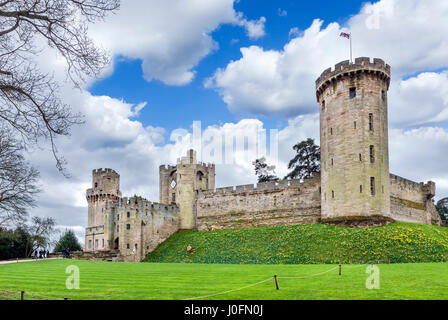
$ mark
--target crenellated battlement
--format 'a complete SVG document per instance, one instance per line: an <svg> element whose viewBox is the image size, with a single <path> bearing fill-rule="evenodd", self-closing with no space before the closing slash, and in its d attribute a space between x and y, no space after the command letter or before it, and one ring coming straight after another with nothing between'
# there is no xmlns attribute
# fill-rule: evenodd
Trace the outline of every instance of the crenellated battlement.
<svg viewBox="0 0 448 320"><path fill-rule="evenodd" d="M102 190L99 190L92 188L86 190L86 197L87 201L93 201L104 200L102 201L111 200L117 200L121 197L121 193L116 194L103 192Z"/></svg>
<svg viewBox="0 0 448 320"><path fill-rule="evenodd" d="M101 175L109 173L118 175L118 173L114 170L110 168L104 168L106 169L100 168L98 169L96 169L92 170L92 174L95 175Z"/></svg>
<svg viewBox="0 0 448 320"><path fill-rule="evenodd" d="M340 62L333 67L335 68L329 68L323 71L316 81L316 96L319 103L319 96L331 83L348 76L352 76L363 73L367 74L376 75L387 82L388 87L390 83L391 67L383 61L385 60L374 58L373 63L369 57L360 57L355 59L354 64L347 60Z"/></svg>
<svg viewBox="0 0 448 320"><path fill-rule="evenodd" d="M435 194L435 182L429 180L427 183L421 182L415 182L411 180L392 174L390 174L390 180L392 187L393 185L393 190L397 188L396 186L399 186L407 192L408 194L413 191L418 192L425 196L423 200L434 198Z"/></svg>
<svg viewBox="0 0 448 320"><path fill-rule="evenodd" d="M168 172L174 169L176 169L176 166L170 165L160 165L159 167L159 171L162 172Z"/></svg>
<svg viewBox="0 0 448 320"><path fill-rule="evenodd" d="M307 178L302 181L298 179L289 179L281 180L277 182L273 181L264 182L255 184L251 184L232 186L224 187L208 190L198 191L198 195L228 194L230 193L235 194L243 193L249 191L271 191L283 189L290 187L302 187L309 186L320 183L320 175L316 174L313 178Z"/></svg>
<svg viewBox="0 0 448 320"><path fill-rule="evenodd" d="M142 197L138 196L131 197L124 197L113 203L111 201L109 205L117 205L120 209L125 210L137 208L148 208L155 212L165 212L167 211L172 213L176 213L178 209L177 205L173 204L163 204L155 202L152 202Z"/></svg>
<svg viewBox="0 0 448 320"><path fill-rule="evenodd" d="M215 164L202 162L199 162L197 163L198 167L202 167L208 169L215 169Z"/></svg>

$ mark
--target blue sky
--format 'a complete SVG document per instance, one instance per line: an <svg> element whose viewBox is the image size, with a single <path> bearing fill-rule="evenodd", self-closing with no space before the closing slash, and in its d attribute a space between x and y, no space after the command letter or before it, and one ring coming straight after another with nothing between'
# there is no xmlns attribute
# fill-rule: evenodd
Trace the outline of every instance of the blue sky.
<svg viewBox="0 0 448 320"><path fill-rule="evenodd" d="M87 90L94 95L104 95L119 99L136 104L145 101L149 104L140 113L139 120L146 126L163 127L169 132L178 128L189 129L194 120L201 120L203 127L216 124L237 121L244 118L245 114L232 114L217 92L204 87L203 83L208 77L212 76L216 69L225 67L229 61L241 58L240 48L255 45L260 46L267 50L281 50L289 39L289 32L293 27L303 31L311 25L314 19L318 18L324 20L323 29L330 22L338 22L343 25L348 18L359 11L364 1L335 1L325 0L318 3L307 1L257 1L241 0L233 5L236 11L243 12L248 19L256 19L261 16L266 17L266 35L258 39L250 39L241 27L230 25L223 25L211 33L214 40L218 43L219 47L199 62L195 69L196 73L194 80L189 84L181 86L171 86L157 80L149 82L143 78L140 59L132 59L121 56L114 57L114 73L110 76L91 85ZM263 116L251 114L250 117L262 119L266 128L283 128L286 124L286 117L281 115Z"/></svg>

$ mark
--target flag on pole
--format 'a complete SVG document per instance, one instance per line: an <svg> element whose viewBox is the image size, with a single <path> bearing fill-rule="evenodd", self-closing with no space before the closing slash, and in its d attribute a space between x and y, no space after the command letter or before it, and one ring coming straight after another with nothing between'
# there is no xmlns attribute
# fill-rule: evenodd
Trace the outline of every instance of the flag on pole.
<svg viewBox="0 0 448 320"><path fill-rule="evenodd" d="M350 62L352 62L353 61L352 56L352 40L351 33L349 33L341 32L340 37L344 37L350 40Z"/></svg>

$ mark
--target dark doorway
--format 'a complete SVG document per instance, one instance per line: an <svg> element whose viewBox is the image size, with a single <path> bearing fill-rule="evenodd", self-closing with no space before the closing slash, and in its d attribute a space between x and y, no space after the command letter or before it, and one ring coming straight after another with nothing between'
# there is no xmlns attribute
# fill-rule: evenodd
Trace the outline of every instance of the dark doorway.
<svg viewBox="0 0 448 320"><path fill-rule="evenodd" d="M117 250L119 249L119 238L116 238L114 242L114 249Z"/></svg>

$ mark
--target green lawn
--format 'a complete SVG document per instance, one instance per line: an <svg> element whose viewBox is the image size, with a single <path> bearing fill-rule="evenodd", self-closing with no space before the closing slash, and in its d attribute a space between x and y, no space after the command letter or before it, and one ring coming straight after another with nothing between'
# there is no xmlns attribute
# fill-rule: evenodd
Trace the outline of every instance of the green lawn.
<svg viewBox="0 0 448 320"><path fill-rule="evenodd" d="M248 228L198 232L194 231L188 231L176 233L145 258L149 262L201 263L266 264L316 264L365 263L375 260L390 261L391 263L440 262L448 262L448 228L429 225L423 225L408 223L394 223L383 227L359 228L341 227L323 224ZM193 248L193 252L186 252L188 244Z"/></svg>
<svg viewBox="0 0 448 320"><path fill-rule="evenodd" d="M0 299L18 299L20 295L6 292L26 290L25 299L62 299L66 297L72 299L185 299L209 295L240 288L265 280L267 281L251 287L221 295L211 296L206 299L448 299L448 263L380 264L380 289L368 290L365 285L368 276L365 265L342 265L342 276L338 276L338 265L264 265L208 264L154 263L135 263L101 262L73 260L52 260L45 261L0 265ZM65 268L70 265L77 265L80 270L80 290L68 290L65 286L67 276ZM273 274L279 275L280 291L275 290Z"/></svg>

